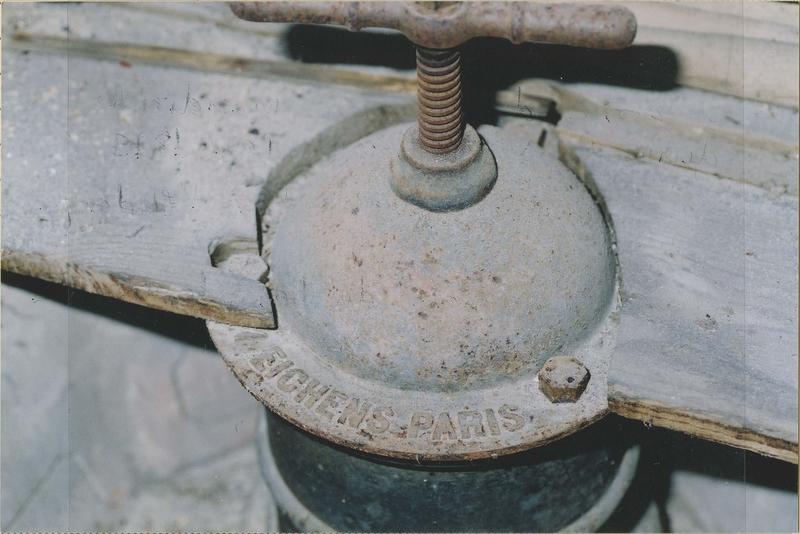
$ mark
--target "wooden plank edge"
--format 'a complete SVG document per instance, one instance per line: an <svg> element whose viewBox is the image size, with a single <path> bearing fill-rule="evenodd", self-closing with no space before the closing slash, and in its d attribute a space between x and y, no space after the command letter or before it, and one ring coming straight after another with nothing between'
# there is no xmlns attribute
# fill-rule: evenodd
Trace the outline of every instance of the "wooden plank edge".
<svg viewBox="0 0 800 534"><path fill-rule="evenodd" d="M9 48L13 50L26 50L39 53L62 54L104 61L125 61L133 65L142 64L154 66L261 79L271 79L298 80L304 83L331 84L375 92L407 93L412 95L416 90L416 78L371 73L325 65L311 64L282 60L268 60L150 45L143 45L120 42L94 41L90 39L64 38L46 35L18 32L11 35L8 41Z"/></svg>
<svg viewBox="0 0 800 534"><path fill-rule="evenodd" d="M132 64L141 64L263 79L299 80L304 83L332 84L376 92L415 93L417 80L407 76L385 75L322 64L305 64L287 60L268 60L158 46L75 38L66 38L49 35L14 32L6 43L12 50L25 50L42 53L65 54L106 61L126 61ZM720 64L727 65L729 48L742 40L731 35L705 34L656 28L641 28L635 45L665 47L674 51L682 67L675 81L684 86L766 103L797 109L797 74L788 67L770 77L751 76L747 79L738 71L711 68ZM774 56L785 60L784 64L792 65L795 47L790 44L759 39L745 39L746 44L760 52L769 47ZM692 53L699 41L707 54L698 58Z"/></svg>
<svg viewBox="0 0 800 534"><path fill-rule="evenodd" d="M625 397L609 391L609 411L627 418L641 421L647 424L681 432L710 441L746 450L795 464L798 464L798 444L790 441L760 433L750 429L725 424L697 414L676 411L655 402Z"/></svg>
<svg viewBox="0 0 800 534"><path fill-rule="evenodd" d="M266 287L260 282L229 273L225 273L209 266L203 270L214 278L229 278L232 284L238 284L239 292L253 296L245 306L237 306L225 300L225 284L211 284L214 289L209 293L200 294L187 288L176 287L148 278L128 273L106 272L59 257L50 257L37 253L3 249L0 266L4 270L61 284L84 291L155 309L238 326L267 329L277 327L272 300Z"/></svg>
<svg viewBox="0 0 800 534"><path fill-rule="evenodd" d="M178 19L184 22L189 21L213 25L219 28L256 36L278 39L286 32L287 24L277 23L266 25L260 25L238 18L228 9L227 17L222 14L210 13L203 13L191 10L179 9L184 6L171 4L169 8L162 4L149 4L145 2L106 2L104 6L141 13Z"/></svg>

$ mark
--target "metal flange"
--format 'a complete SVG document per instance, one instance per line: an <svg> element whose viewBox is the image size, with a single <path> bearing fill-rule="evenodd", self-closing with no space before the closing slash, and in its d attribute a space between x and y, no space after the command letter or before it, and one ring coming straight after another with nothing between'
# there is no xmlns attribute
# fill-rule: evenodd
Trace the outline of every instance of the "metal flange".
<svg viewBox="0 0 800 534"><path fill-rule="evenodd" d="M427 151L421 145L417 125L407 129L403 137L399 157L391 160L389 181L393 191L401 198L418 206L433 211L450 211L464 208L477 202L489 192L497 177L497 168L491 151L487 148L473 127L466 125L463 139L457 149L449 153L435 154Z"/></svg>
<svg viewBox="0 0 800 534"><path fill-rule="evenodd" d="M460 211L441 213L423 210L398 198L390 189L390 167L407 124L380 131L338 151L273 194L264 221L270 229L263 241L271 269L270 282L278 316L277 330L240 328L208 323L212 339L241 383L274 412L309 432L340 445L386 457L433 461L459 461L497 456L538 446L571 433L601 417L607 410L606 374L614 342L619 302L616 266L610 232L601 212L580 180L525 136L486 126L479 131L496 158L498 175L492 191L478 203ZM540 389L538 374L548 357L570 355L592 373L583 393L572 402L555 403Z"/></svg>

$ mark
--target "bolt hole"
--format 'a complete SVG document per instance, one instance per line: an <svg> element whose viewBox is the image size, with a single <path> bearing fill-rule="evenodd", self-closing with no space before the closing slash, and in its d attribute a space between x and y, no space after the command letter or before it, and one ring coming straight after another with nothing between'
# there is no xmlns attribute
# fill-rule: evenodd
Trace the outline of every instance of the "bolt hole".
<svg viewBox="0 0 800 534"><path fill-rule="evenodd" d="M538 139L537 143L539 147L544 147L545 142L547 137L547 130L543 129L542 130Z"/></svg>
<svg viewBox="0 0 800 534"><path fill-rule="evenodd" d="M258 247L256 242L250 238L246 237L233 237L226 239L213 241L209 246L209 253L212 266L219 267L227 260L233 256L239 254L251 254L258 255Z"/></svg>
<svg viewBox="0 0 800 534"><path fill-rule="evenodd" d="M572 377L568 377L567 380L568 383L573 383L575 379Z"/></svg>

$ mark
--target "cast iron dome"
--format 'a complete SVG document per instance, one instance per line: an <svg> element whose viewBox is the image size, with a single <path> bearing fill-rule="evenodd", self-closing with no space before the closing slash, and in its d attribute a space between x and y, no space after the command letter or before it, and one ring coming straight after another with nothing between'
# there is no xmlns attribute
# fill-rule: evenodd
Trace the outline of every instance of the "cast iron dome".
<svg viewBox="0 0 800 534"><path fill-rule="evenodd" d="M209 324L209 330L223 357L245 387L279 416L316 435L349 448L388 457L421 461L461 461L499 456L539 446L569 434L600 418L607 410L607 371L617 332L618 284L611 234L602 213L583 182L521 130L480 127L481 142L496 164L496 179L487 194L469 206L449 211L432 211L399 197L392 188L392 172L407 123L376 131L318 161L271 193L262 220L268 231L262 236L278 327L272 331ZM572 403L554 403L540 390L537 373L548 358L567 353L583 363L592 375L583 394ZM362 127L374 129L367 114Z"/></svg>
<svg viewBox="0 0 800 534"><path fill-rule="evenodd" d="M304 192L282 219L272 222L275 228L270 257L272 288L280 324L300 335L318 356L348 374L405 390L455 392L463 388L486 388L537 372L545 360L561 351L569 351L581 344L603 320L611 302L615 281L615 264L603 216L584 186L565 167L528 141L493 128L485 128L498 165L498 179L487 197L466 209L439 214L400 200L390 189L387 155L394 153L407 126L402 125L373 134L312 170L303 182Z"/></svg>
<svg viewBox="0 0 800 534"><path fill-rule="evenodd" d="M519 131L465 126L461 108L460 53L454 48L475 35L613 49L628 46L635 35L635 19L627 9L617 7L526 4L459 4L443 10L424 10L412 3L235 3L233 10L244 19L262 21L293 21L398 28L417 44L418 102L417 126L398 125L378 130L364 117L362 135L346 132L343 138L362 139L321 159L306 172L278 178L269 188L261 221L268 230L263 241L278 328L272 331L208 326L216 344L241 383L274 412L307 431L343 446L389 457L431 461L462 461L513 453L558 439L600 418L607 410L607 370L615 342L618 306L616 263L607 222L585 187L561 162ZM547 359L567 352L588 369L586 389L570 403L553 403L538 386L538 371ZM311 158L324 146L342 147L337 135L309 145Z"/></svg>

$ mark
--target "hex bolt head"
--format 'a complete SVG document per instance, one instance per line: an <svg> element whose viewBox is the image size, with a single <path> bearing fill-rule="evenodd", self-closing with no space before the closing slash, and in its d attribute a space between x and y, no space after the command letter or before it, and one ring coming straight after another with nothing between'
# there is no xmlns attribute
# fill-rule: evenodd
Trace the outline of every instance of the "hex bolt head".
<svg viewBox="0 0 800 534"><path fill-rule="evenodd" d="M556 403L576 402L585 390L590 378L590 372L579 360L571 356L556 356L547 360L538 375L540 389L548 398L551 402Z"/></svg>

